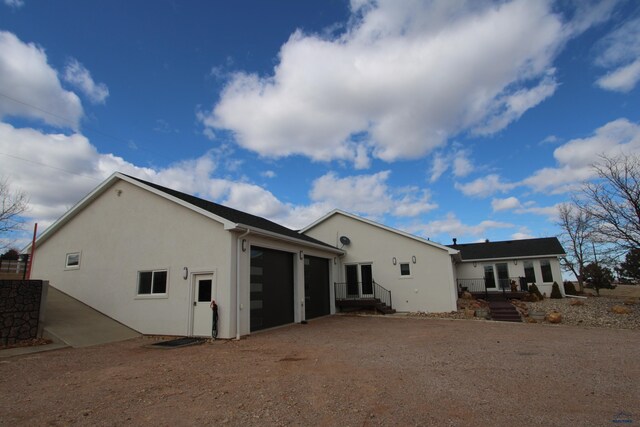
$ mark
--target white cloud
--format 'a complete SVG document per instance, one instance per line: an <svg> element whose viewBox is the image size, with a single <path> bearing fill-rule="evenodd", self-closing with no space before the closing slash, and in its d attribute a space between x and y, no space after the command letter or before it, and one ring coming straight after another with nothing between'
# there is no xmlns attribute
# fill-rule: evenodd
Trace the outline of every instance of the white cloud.
<svg viewBox="0 0 640 427"><path fill-rule="evenodd" d="M489 196L498 192L505 192L514 188L519 184L515 183L511 183L503 182L499 175L495 174L491 174L486 176L478 178L475 180L465 184L455 183L455 188L459 190L464 194L468 196L481 198Z"/></svg>
<svg viewBox="0 0 640 427"><path fill-rule="evenodd" d="M82 106L79 98L75 93L64 90L61 85L56 72L47 62L47 57L44 50L32 43L23 43L13 33L0 31L0 88L0 115L0 119L10 116L18 116L41 120L53 126L68 127L77 129L83 114Z"/></svg>
<svg viewBox="0 0 640 427"><path fill-rule="evenodd" d="M391 172L384 171L369 175L359 175L340 178L331 172L319 178L314 181L309 195L313 201L331 209L338 208L370 217L379 218L386 214L405 217L414 217L434 209L438 206L430 201L430 192L413 187L393 189L388 186L386 182Z"/></svg>
<svg viewBox="0 0 640 427"><path fill-rule="evenodd" d="M372 156L388 161L405 158L418 158L442 145L453 135L471 130L483 133L497 132L552 94L557 86L552 62L566 41L598 19L586 13L577 13L572 21L556 13L550 2L516 0L497 4L471 1L400 2L389 0L351 2L352 14L348 28L339 36L305 34L297 30L281 48L277 66L269 77L239 71L232 75L213 109L199 117L207 128L231 130L240 145L269 158L300 154L316 160L346 159L355 162L360 169L366 166L359 143L364 135ZM460 164L458 171L467 170ZM432 175L437 180L437 168Z"/></svg>
<svg viewBox="0 0 640 427"><path fill-rule="evenodd" d="M266 170L261 173L262 176L266 178L273 178L277 176L275 172L271 170Z"/></svg>
<svg viewBox="0 0 640 427"><path fill-rule="evenodd" d="M95 83L89 71L80 63L75 59L70 59L65 67L63 78L66 82L80 90L93 104L104 104L109 95L109 91L107 87L104 83Z"/></svg>
<svg viewBox="0 0 640 427"><path fill-rule="evenodd" d="M436 152L433 157L432 161L430 181L431 183L435 182L451 167L454 177L465 177L475 169L469 157L471 153L470 150L462 149L455 144L454 145L454 149L446 155L443 151Z"/></svg>
<svg viewBox="0 0 640 427"><path fill-rule="evenodd" d="M539 192L549 192L553 194L563 193L574 190L581 182L593 178L595 174L591 165L599 160L599 155L615 156L625 153L640 153L640 125L625 119L617 119L597 129L592 136L571 140L555 149L553 154L558 167L549 167L541 169L522 181L521 185L526 185Z"/></svg>
<svg viewBox="0 0 640 427"><path fill-rule="evenodd" d="M24 0L4 0L4 4L9 7L17 9L23 7L25 4Z"/></svg>
<svg viewBox="0 0 640 427"><path fill-rule="evenodd" d="M620 67L597 80L596 84L604 89L621 92L628 92L632 90L640 79L640 59L638 59L633 62L625 66Z"/></svg>
<svg viewBox="0 0 640 427"><path fill-rule="evenodd" d="M598 43L598 47L601 51L596 60L596 64L611 71L596 81L597 85L604 89L609 90L623 92L627 92L633 89L640 79L640 18L636 18L628 21L604 38Z"/></svg>
<svg viewBox="0 0 640 427"><path fill-rule="evenodd" d="M508 210L518 209L521 205L519 201L516 197L509 197L504 199L498 199L494 198L491 203L494 212Z"/></svg>
<svg viewBox="0 0 640 427"><path fill-rule="evenodd" d="M519 232L514 233L511 235L511 239L514 240L518 240L531 239L535 237L530 232L526 227L522 227Z"/></svg>
<svg viewBox="0 0 640 427"><path fill-rule="evenodd" d="M434 220L424 224L407 227L408 232L420 234L426 237L443 236L456 237L460 242L474 238L486 238L489 231L496 229L512 228L515 226L510 223L488 220L482 221L475 225L465 224L453 213L449 213L442 219Z"/></svg>

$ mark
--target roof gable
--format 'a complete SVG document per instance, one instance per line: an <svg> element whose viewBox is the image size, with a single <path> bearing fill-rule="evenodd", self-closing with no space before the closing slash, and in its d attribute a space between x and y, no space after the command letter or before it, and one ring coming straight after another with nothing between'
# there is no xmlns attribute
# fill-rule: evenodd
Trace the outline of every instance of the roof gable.
<svg viewBox="0 0 640 427"><path fill-rule="evenodd" d="M393 233L439 249L447 251L450 255L454 255L458 253L458 250L416 236L384 225L368 219L363 218L353 214L337 209L335 209L306 227L299 231L305 233L313 228L326 221L330 218L336 215L342 215L351 219L362 222L371 226L388 231Z"/></svg>
<svg viewBox="0 0 640 427"><path fill-rule="evenodd" d="M184 193L128 175L116 172L103 182L55 222L38 238L37 243L43 242L77 214L85 207L111 187L117 180L123 180L174 202L223 224L226 230L241 229L250 229L270 236L287 240L294 240L314 246L319 246L341 253L343 252L332 246L266 219Z"/></svg>
<svg viewBox="0 0 640 427"><path fill-rule="evenodd" d="M566 254L562 246L556 237L543 238L505 241L462 244L450 245L449 247L459 250L463 261L494 259L535 257L550 256L564 256Z"/></svg>

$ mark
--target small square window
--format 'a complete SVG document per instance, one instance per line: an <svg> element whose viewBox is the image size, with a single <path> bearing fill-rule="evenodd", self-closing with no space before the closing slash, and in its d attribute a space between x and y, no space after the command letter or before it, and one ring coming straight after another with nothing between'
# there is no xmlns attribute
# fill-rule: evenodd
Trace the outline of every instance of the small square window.
<svg viewBox="0 0 640 427"><path fill-rule="evenodd" d="M69 253L66 255L65 268L70 269L75 269L79 268L80 264L80 252L75 252L73 253Z"/></svg>
<svg viewBox="0 0 640 427"><path fill-rule="evenodd" d="M410 264L408 263L400 263L400 272L401 276L410 276Z"/></svg>
<svg viewBox="0 0 640 427"><path fill-rule="evenodd" d="M168 275L166 270L158 270L156 271L140 271L138 274L138 295L164 295L167 291L167 279Z"/></svg>

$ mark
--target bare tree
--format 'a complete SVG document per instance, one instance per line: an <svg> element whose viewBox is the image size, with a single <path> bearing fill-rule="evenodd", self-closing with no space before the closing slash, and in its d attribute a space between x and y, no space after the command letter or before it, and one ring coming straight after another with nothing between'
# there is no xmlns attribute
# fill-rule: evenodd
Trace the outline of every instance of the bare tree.
<svg viewBox="0 0 640 427"><path fill-rule="evenodd" d="M634 154L613 157L601 156L601 161L593 165L598 175L599 179L595 182L585 184L583 192L588 202L581 208L584 212L589 214L597 225L598 238L615 246L619 252L624 252L634 249L640 249L640 155Z"/></svg>
<svg viewBox="0 0 640 427"><path fill-rule="evenodd" d="M567 254L565 258L561 259L561 264L564 269L573 273L578 282L580 292L584 292L584 270L585 266L594 260L595 253L594 248L593 233L594 229L593 219L589 212L582 209L571 203L564 203L559 206L559 219L557 224L563 232L558 236Z"/></svg>
<svg viewBox="0 0 640 427"><path fill-rule="evenodd" d="M7 178L2 178L0 181L0 199L1 203L0 220L0 249L4 249L10 246L12 242L10 235L14 232L20 230L22 225L22 216L26 211L28 207L28 197L24 192L17 190L13 192Z"/></svg>

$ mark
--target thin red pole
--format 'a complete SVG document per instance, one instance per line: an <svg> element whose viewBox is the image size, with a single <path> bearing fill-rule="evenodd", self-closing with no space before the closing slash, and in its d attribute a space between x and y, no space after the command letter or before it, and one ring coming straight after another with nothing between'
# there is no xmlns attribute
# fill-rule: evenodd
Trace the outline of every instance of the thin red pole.
<svg viewBox="0 0 640 427"><path fill-rule="evenodd" d="M35 222L31 249L31 253L28 262L28 266L26 276L26 280L30 280L31 268L35 257L36 247L36 242L37 228L38 224L36 223Z"/></svg>

